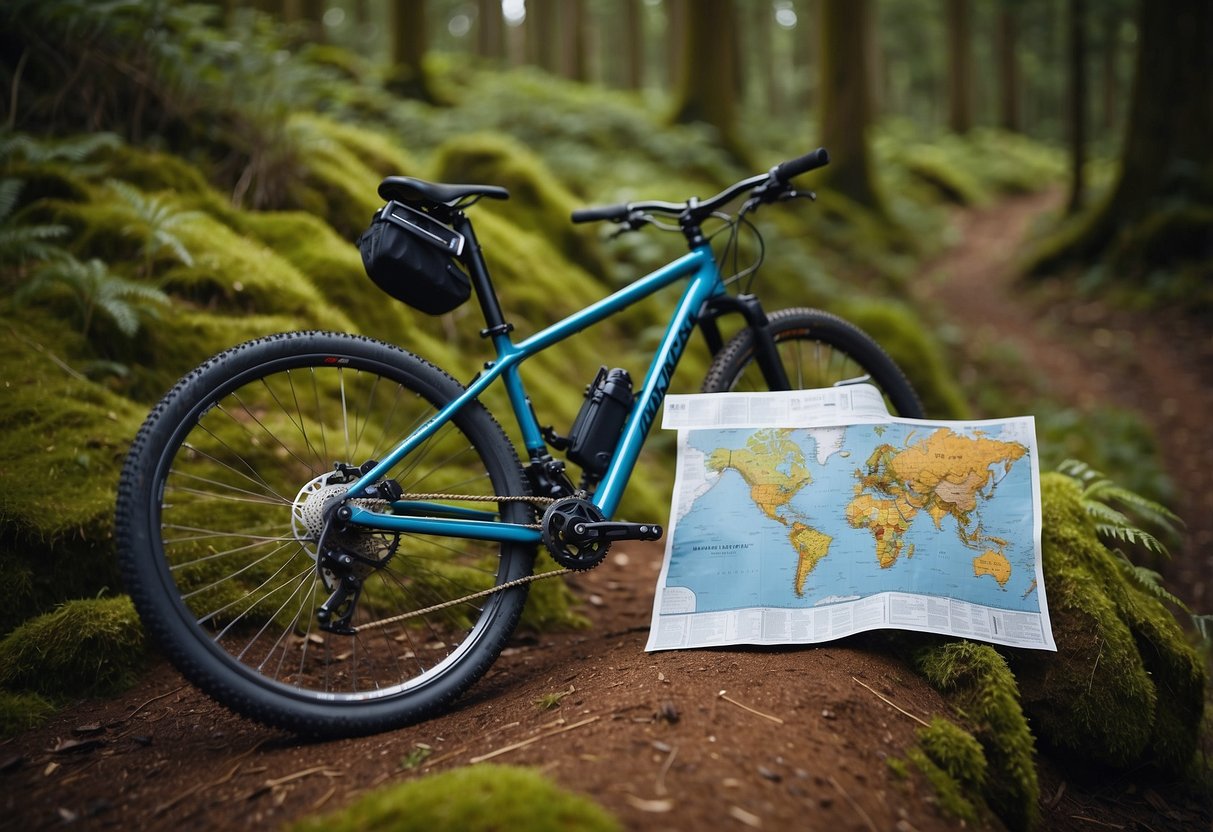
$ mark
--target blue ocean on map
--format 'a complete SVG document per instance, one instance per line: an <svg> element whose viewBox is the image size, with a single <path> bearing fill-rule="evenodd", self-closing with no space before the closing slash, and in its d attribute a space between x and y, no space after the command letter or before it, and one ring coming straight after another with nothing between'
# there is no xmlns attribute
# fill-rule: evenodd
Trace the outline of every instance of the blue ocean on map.
<svg viewBox="0 0 1213 832"><path fill-rule="evenodd" d="M982 537L1007 541L1002 551L1012 570L1004 587L991 575L975 575L973 560L990 546L965 546L960 539L957 519L945 515L938 528L926 511L914 516L905 535L901 556L886 569L879 565L873 531L849 525L845 508L855 498L859 472L877 447L886 443L900 450L938 428L894 423L825 429L799 429L790 433L812 478L778 513L832 537L827 553L806 577L801 597L795 593L798 555L789 539L789 526L767 517L752 498L749 485L735 469L727 469L688 506L682 506L674 528L666 586L683 586L695 593L695 612L711 612L750 606L801 608L852 600L891 590L950 597L993 608L1038 612L1033 517L1032 461L1026 454L1009 467L999 462L991 467L993 486L982 490L966 531L972 533L979 525ZM688 445L707 457L716 449L743 449L755 430L738 430L695 430L688 435ZM1001 439L997 429L981 435L989 439Z"/></svg>

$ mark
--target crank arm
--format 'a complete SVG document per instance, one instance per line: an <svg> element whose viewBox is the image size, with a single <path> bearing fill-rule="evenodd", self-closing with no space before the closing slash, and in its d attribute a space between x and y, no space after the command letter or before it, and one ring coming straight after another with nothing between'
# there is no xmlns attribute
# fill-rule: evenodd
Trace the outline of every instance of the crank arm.
<svg viewBox="0 0 1213 832"><path fill-rule="evenodd" d="M660 539L663 533L663 529L660 525L648 523L644 524L610 521L601 521L597 522L579 522L574 524L570 530L573 536L582 541L599 540L613 541L618 540L648 540L652 541Z"/></svg>

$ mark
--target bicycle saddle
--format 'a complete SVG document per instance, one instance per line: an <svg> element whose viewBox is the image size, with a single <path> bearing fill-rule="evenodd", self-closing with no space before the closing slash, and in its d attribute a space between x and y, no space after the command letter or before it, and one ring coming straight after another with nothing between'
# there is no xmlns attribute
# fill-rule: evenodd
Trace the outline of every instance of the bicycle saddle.
<svg viewBox="0 0 1213 832"><path fill-rule="evenodd" d="M509 194L506 189L498 186L474 184L452 184L436 183L405 176L389 176L382 181L378 188L378 194L382 199L406 202L429 202L449 205L461 199L469 197L483 197L502 200L508 199Z"/></svg>

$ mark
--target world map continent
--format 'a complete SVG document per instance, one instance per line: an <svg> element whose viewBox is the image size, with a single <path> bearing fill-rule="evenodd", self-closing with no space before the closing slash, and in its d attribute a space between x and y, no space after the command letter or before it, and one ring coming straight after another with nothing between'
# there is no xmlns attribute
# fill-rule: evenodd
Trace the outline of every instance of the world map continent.
<svg viewBox="0 0 1213 832"><path fill-rule="evenodd" d="M956 533L962 545L976 553L972 561L974 579L989 575L1003 588L1011 578L1012 566L1005 553L1009 541L985 533L980 517L981 504L990 499L1002 477L1029 451L1023 444L992 439L979 430L968 436L941 427L923 438L907 435L903 448L889 443L878 445L863 466L854 472L854 492L843 513L852 528L867 529L873 537L875 558L881 568L891 568L901 557L912 558L915 549L904 537L920 514L926 514L938 530L948 516L956 521ZM793 439L794 429L756 429L742 449L716 448L706 457L707 468L719 474L731 469L740 475L749 489L749 497L764 515L788 529L788 540L797 558L793 591L802 598L806 581L819 562L828 555L833 538L810 522L810 518L792 504L793 498L814 481L800 445Z"/></svg>

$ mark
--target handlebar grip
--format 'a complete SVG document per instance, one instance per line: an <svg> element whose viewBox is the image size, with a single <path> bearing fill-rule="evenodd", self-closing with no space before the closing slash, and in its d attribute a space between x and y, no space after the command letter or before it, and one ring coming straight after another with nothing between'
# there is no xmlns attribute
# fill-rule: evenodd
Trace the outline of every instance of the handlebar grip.
<svg viewBox="0 0 1213 832"><path fill-rule="evenodd" d="M573 223L585 223L606 220L619 222L626 219L631 211L626 203L617 205L603 206L574 210L570 216Z"/></svg>
<svg viewBox="0 0 1213 832"><path fill-rule="evenodd" d="M818 149L800 157L783 162L776 166L771 173L778 179L785 182L799 175L824 166L829 163L829 155L825 148Z"/></svg>

